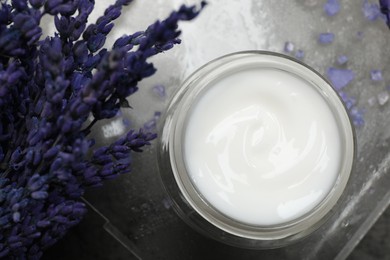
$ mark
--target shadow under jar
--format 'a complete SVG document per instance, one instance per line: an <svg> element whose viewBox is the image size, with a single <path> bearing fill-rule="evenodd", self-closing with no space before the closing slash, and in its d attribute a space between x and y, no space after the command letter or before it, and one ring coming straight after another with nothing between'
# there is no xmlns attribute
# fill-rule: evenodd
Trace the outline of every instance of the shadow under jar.
<svg viewBox="0 0 390 260"><path fill-rule="evenodd" d="M231 245L255 249L281 247L294 242L308 235L320 226L337 207L337 203L347 183L353 164L355 153L354 131L344 105L330 84L319 74L307 65L281 54L262 51L245 51L224 56L206 64L190 76L176 93L170 103L160 132L158 161L161 179L166 192L173 202L174 209L185 222L207 236Z"/></svg>

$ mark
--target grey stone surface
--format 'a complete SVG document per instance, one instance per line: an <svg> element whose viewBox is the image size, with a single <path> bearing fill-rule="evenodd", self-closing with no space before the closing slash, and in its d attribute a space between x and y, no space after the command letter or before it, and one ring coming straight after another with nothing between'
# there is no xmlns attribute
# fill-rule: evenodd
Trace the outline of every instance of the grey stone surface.
<svg viewBox="0 0 390 260"><path fill-rule="evenodd" d="M390 208L388 208L366 235L351 254L348 258L348 260L375 260L390 259Z"/></svg>
<svg viewBox="0 0 390 260"><path fill-rule="evenodd" d="M136 259L133 255L126 250L102 228L103 221L98 215L91 211L82 223L76 227L61 241L45 253L43 260L50 260L54 259L59 260L77 259L88 260L131 260ZM375 260L390 259L390 209L387 209L347 259L350 260ZM231 258L225 256L225 260L232 259L236 259L237 255L232 255ZM204 254L210 256L210 251L205 251Z"/></svg>

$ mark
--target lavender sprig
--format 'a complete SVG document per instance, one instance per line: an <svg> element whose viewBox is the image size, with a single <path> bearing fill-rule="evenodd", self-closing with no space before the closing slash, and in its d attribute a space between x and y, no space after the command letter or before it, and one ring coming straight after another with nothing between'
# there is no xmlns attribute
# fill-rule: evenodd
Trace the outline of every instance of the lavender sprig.
<svg viewBox="0 0 390 260"><path fill-rule="evenodd" d="M128 5L132 0L118 0L108 8L95 24L88 25L88 18L94 7L94 0L14 0L0 5L0 219L0 258L15 259L39 259L45 249L52 245L81 220L87 209L80 199L86 187L100 186L103 181L131 171L131 152L139 152L157 136L145 130L132 130L112 144L97 149L88 157L89 150L93 150L94 140L89 137L90 130L98 120L115 116L120 109L131 106L125 99L137 91L139 81L154 74L156 70L148 58L167 50L179 43L178 21L192 20L200 12L196 8L183 6L164 20L155 22L144 31L123 36L116 41L111 50L102 48L107 36L114 26L113 21L119 17L123 6ZM40 40L43 31L39 25L43 14L52 16L58 33ZM87 124L90 115L94 120Z"/></svg>

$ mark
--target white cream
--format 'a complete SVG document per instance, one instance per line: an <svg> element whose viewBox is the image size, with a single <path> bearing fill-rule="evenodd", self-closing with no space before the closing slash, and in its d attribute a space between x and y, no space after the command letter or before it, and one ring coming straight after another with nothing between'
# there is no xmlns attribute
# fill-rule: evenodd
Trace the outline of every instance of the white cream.
<svg viewBox="0 0 390 260"><path fill-rule="evenodd" d="M300 217L311 211L323 200L333 187L339 173L341 152L339 129L333 113L324 99L309 83L287 72L274 69L257 69L233 74L213 84L202 93L190 112L185 130L183 146L185 163L189 175L196 188L212 206L227 216L243 223L265 226L284 223Z"/></svg>

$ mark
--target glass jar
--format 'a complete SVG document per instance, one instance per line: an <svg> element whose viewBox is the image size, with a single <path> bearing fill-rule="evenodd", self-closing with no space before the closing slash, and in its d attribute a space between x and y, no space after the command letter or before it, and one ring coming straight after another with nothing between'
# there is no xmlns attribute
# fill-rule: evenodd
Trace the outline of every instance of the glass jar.
<svg viewBox="0 0 390 260"><path fill-rule="evenodd" d="M354 131L343 103L329 83L317 72L301 62L281 54L263 51L246 51L231 54L221 57L208 63L189 76L174 95L168 107L160 134L159 141L159 156L158 160L161 179L165 190L173 203L173 208L184 221L203 234L215 239L231 245L255 249L280 247L294 242L306 236L319 227L330 216L345 188L352 168L355 155L355 142ZM253 69L281 71L298 78L309 84L325 101L331 112L336 123L340 138L341 156L336 179L331 188L321 201L308 212L288 221L269 225L265 225L243 222L221 211L202 194L189 173L188 166L184 157L184 139L189 117L194 106L208 90L224 79L236 73Z"/></svg>

